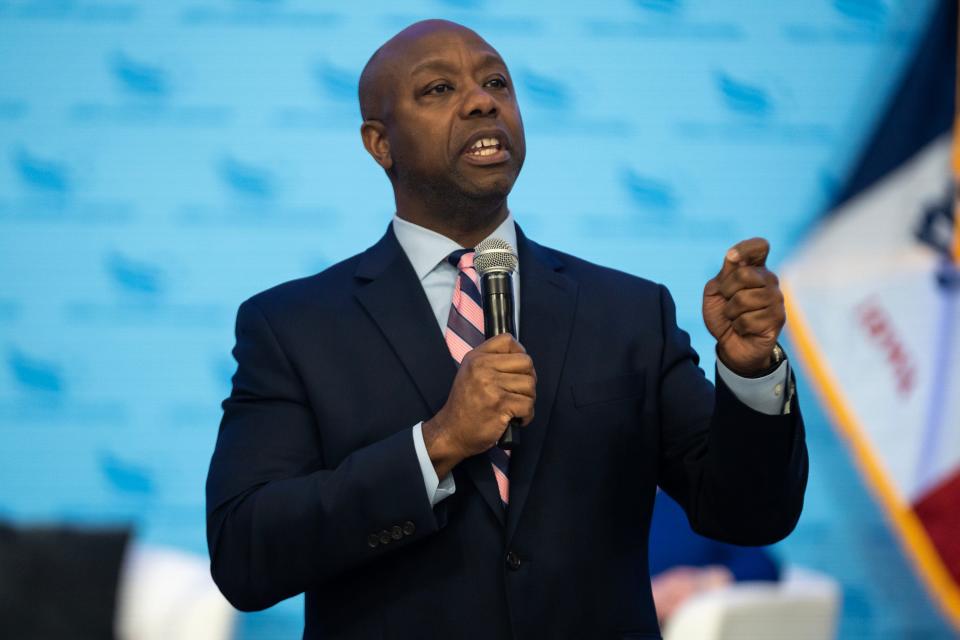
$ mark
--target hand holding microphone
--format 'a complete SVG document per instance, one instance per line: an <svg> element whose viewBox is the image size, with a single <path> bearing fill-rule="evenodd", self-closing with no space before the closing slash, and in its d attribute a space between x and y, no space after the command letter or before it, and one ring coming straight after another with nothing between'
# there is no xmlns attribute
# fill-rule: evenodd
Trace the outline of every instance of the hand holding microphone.
<svg viewBox="0 0 960 640"><path fill-rule="evenodd" d="M515 330L512 273L516 268L516 256L509 244L499 239L491 239L478 245L474 261L481 280L486 340L463 358L446 403L433 418L423 423L424 442L439 477L443 477L463 459L483 452L498 444L508 449L516 443L518 426L528 424L533 419L536 394L536 374L532 360L515 338ZM496 243L493 250L483 250L491 242Z"/></svg>
<svg viewBox="0 0 960 640"><path fill-rule="evenodd" d="M497 238L488 238L478 244L475 251L474 264L479 276L484 319L485 338L489 339L502 334L509 334L516 340L518 333L515 324L515 307L512 278L518 264L518 258L511 245L504 240ZM510 450L518 443L520 418L513 418L509 422L498 443L501 448Z"/></svg>

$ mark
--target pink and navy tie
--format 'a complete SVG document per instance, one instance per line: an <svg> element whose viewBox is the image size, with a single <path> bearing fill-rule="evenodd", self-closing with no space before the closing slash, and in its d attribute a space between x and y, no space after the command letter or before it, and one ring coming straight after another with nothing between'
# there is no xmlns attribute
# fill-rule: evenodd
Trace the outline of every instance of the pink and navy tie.
<svg viewBox="0 0 960 640"><path fill-rule="evenodd" d="M458 269L458 276L455 286L445 334L445 339L451 354L459 365L468 352L482 343L485 339L482 303L479 287L479 278L473 263L474 250L462 249L451 253L446 260ZM508 477L510 457L508 452L496 446L487 451L498 487L500 498L504 508L509 504L509 482Z"/></svg>

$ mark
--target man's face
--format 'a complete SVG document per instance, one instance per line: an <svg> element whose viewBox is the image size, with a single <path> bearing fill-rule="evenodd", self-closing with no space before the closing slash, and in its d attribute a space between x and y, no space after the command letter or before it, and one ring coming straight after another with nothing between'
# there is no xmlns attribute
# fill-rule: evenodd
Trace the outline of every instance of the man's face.
<svg viewBox="0 0 960 640"><path fill-rule="evenodd" d="M525 143L522 122L509 73L500 55L475 34L464 30L442 30L422 37L404 49L394 67L396 74L391 110L386 123L388 140L397 178L415 189L425 187L442 194L453 189L470 198L505 198L517 178L525 158Z"/></svg>

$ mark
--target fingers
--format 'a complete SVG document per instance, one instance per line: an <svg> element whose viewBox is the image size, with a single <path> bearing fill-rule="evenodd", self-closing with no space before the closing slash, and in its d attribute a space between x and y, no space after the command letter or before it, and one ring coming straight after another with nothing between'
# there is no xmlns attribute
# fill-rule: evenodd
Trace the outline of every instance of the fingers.
<svg viewBox="0 0 960 640"><path fill-rule="evenodd" d="M777 276L763 267L742 265L737 267L718 283L717 292L728 300L740 291L746 289L770 287L777 287L779 283Z"/></svg>
<svg viewBox="0 0 960 640"><path fill-rule="evenodd" d="M536 398L536 378L530 375L516 374L511 374L500 374L497 381L501 388L508 392L532 398Z"/></svg>
<svg viewBox="0 0 960 640"><path fill-rule="evenodd" d="M773 306L782 306L783 302L782 294L777 287L754 288L742 289L733 294L723 307L723 314L729 320L734 320L742 314L767 308Z"/></svg>
<svg viewBox="0 0 960 640"><path fill-rule="evenodd" d="M480 351L479 347L465 355L461 369L466 364L470 366L488 368L494 371L504 373L525 374L537 377L533 364L532 358L525 353L492 353Z"/></svg>
<svg viewBox="0 0 960 640"><path fill-rule="evenodd" d="M772 338L776 338L777 332L777 327L781 325L780 316L775 308L765 308L760 310L748 312L740 315L732 322L732 326L735 332L742 336L754 335Z"/></svg>
<svg viewBox="0 0 960 640"><path fill-rule="evenodd" d="M477 372L475 380L479 385L476 389L485 397L484 404L497 407L505 419L503 426L513 417L520 418L524 426L532 420L536 395L536 375L531 363L521 363L523 370L519 372L502 372L498 370L487 368ZM478 364L482 365L503 360L530 359L526 354L486 354Z"/></svg>
<svg viewBox="0 0 960 640"><path fill-rule="evenodd" d="M486 450L495 444L513 417L525 426L533 419L536 394L536 372L531 358L512 336L505 334L485 341L465 355L461 363L446 402L434 418L424 424L424 434L428 431L427 423L436 441L450 443L452 463L441 468L447 471L460 460Z"/></svg>
<svg viewBox="0 0 960 640"><path fill-rule="evenodd" d="M504 419L503 424L504 428L511 418L520 418L522 426L526 426L534 419L534 399L528 396L510 393L506 393L500 405L504 411L503 417Z"/></svg>

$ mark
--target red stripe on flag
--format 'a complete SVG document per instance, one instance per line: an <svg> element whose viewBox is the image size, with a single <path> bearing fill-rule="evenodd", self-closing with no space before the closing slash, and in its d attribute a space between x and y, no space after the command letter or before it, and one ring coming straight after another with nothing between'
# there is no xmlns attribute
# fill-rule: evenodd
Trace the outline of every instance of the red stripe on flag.
<svg viewBox="0 0 960 640"><path fill-rule="evenodd" d="M914 504L914 510L941 558L944 565L956 584L960 586L960 508L960 471L958 471L925 494Z"/></svg>

